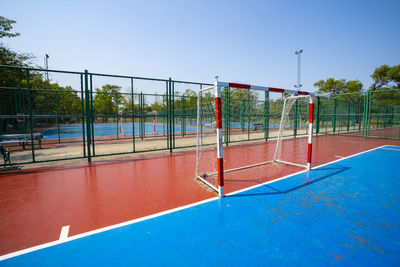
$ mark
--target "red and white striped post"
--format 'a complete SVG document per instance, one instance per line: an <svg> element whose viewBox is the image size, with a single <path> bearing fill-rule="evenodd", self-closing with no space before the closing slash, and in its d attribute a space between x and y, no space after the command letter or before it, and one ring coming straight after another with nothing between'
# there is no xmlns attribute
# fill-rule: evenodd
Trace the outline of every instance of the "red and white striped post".
<svg viewBox="0 0 400 267"><path fill-rule="evenodd" d="M311 170L312 151L312 146L313 128L313 122L314 104L314 96L311 95L310 97L309 118L309 126L308 133L309 131L308 140L308 145L307 162L307 170Z"/></svg>
<svg viewBox="0 0 400 267"><path fill-rule="evenodd" d="M222 119L221 98L221 87L216 80L215 85L215 99L216 119L216 123L217 145L217 157L218 175L218 179L219 197L223 197L224 195L224 179L223 158L223 153L222 132Z"/></svg>

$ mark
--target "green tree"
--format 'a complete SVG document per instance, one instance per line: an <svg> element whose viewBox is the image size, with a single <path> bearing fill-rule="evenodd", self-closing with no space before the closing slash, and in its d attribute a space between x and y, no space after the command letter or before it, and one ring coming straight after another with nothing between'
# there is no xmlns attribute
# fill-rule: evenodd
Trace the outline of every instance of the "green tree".
<svg viewBox="0 0 400 267"><path fill-rule="evenodd" d="M327 93L331 95L339 95L345 93L356 93L361 92L363 87L362 83L358 80L352 80L346 81L346 79L335 80L334 78L329 78L325 81L326 80L321 80L315 83L314 82L314 86L318 88L317 93Z"/></svg>
<svg viewBox="0 0 400 267"><path fill-rule="evenodd" d="M395 66L391 67L387 65L383 65L381 66L376 68L371 76L371 77L374 81L370 88L371 91L382 89L399 89L400 87L400 65Z"/></svg>
<svg viewBox="0 0 400 267"><path fill-rule="evenodd" d="M14 91L9 89L8 87L15 87L19 85L20 81L26 78L26 71L20 69L4 68L0 68L0 114L15 114L15 102ZM10 38L19 36L21 34L11 32L13 25L16 21L8 19L4 17L0 16L0 65L24 66L28 66L31 62L32 56L27 54L21 54L13 51L6 46L1 40L5 38ZM0 134L6 129L8 124L12 124L10 119L0 119Z"/></svg>
<svg viewBox="0 0 400 267"><path fill-rule="evenodd" d="M194 90L188 89L187 88L183 94L185 97L185 103L187 108L192 109L196 109L197 107L197 94Z"/></svg>
<svg viewBox="0 0 400 267"><path fill-rule="evenodd" d="M42 74L34 72L31 72L30 79L31 94L32 112L36 115L52 115L56 114L61 115L81 115L81 100L77 90L75 90L70 86L63 87L56 83L52 83L48 80L44 78ZM23 88L27 88L27 80L23 79L19 85ZM72 118L65 118L60 121L68 121Z"/></svg>
<svg viewBox="0 0 400 267"><path fill-rule="evenodd" d="M4 43L0 41L0 65L26 66L32 63L30 60L34 57L29 54L23 54L15 52L8 48ZM0 16L0 39L7 38L11 38L16 37L20 35L20 33L15 33L11 32L16 21ZM0 81L2 82L1 86L3 86L11 81L15 80L16 78L20 78L24 76L24 73L14 78L15 72L13 72L11 76L10 73L2 70L0 73L1 77Z"/></svg>
<svg viewBox="0 0 400 267"><path fill-rule="evenodd" d="M165 107L162 102L162 98L156 93L156 95L154 101L150 106L150 111L155 111L159 112L165 109Z"/></svg>
<svg viewBox="0 0 400 267"><path fill-rule="evenodd" d="M356 102L361 101L362 97L363 84L358 80L348 80L344 79L336 80L333 78L329 78L326 80L320 80L313 85L318 88L317 93L328 96L338 98L336 99L354 101Z"/></svg>
<svg viewBox="0 0 400 267"><path fill-rule="evenodd" d="M122 95L120 91L121 87L116 85L105 84L101 89L96 88L94 97L93 102L94 113L97 115L103 115L102 118L103 122L108 122L108 115L117 115L117 110L124 109L124 107L127 107L127 103L126 98Z"/></svg>
<svg viewBox="0 0 400 267"><path fill-rule="evenodd" d="M374 104L394 106L400 106L400 65L393 66L391 67L387 65L383 65L376 68L371 76L374 81L369 90L371 93L372 101Z"/></svg>
<svg viewBox="0 0 400 267"><path fill-rule="evenodd" d="M12 24L16 23L16 21L8 19L4 17L0 16L0 38L9 37L7 38L15 37L20 35L20 33L12 33L9 31L11 31L13 27Z"/></svg>

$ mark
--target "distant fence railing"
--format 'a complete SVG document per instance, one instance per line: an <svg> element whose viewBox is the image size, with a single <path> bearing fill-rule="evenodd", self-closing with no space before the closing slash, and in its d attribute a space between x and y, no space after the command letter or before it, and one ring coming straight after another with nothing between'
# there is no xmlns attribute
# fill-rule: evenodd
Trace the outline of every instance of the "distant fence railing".
<svg viewBox="0 0 400 267"><path fill-rule="evenodd" d="M130 76L93 73L86 71L78 72L7 66L0 66L0 145L10 149L11 164L19 164L85 158L90 162L93 157L164 150L172 152L176 148L196 147L197 91L212 84L206 83ZM387 90L334 96L315 96L315 134L333 134L400 139L400 107L390 100L400 97L400 90ZM258 95L239 89L232 92L225 90L222 97L224 116L224 143L228 143L258 140L267 140L275 137L282 109L282 93ZM300 127L304 111L299 109L292 113L294 124L288 136L296 136Z"/></svg>

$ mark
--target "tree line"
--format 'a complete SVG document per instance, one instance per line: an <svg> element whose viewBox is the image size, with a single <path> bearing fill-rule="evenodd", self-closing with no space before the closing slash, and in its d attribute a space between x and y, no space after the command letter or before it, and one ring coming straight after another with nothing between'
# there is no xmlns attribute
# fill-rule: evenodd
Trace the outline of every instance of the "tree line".
<svg viewBox="0 0 400 267"><path fill-rule="evenodd" d="M45 76L45 71L29 71L29 87L32 88L30 98L27 93L28 81L27 71L21 68L1 68L0 75L0 115L14 115L18 112L26 113L26 105L22 108L17 106L30 101L31 109L34 114L46 115L53 114L63 115L61 122L71 121L74 117L79 118L85 105L82 101L81 92L71 86L62 86ZM359 80L351 80L330 78L318 81L314 85L317 89L317 93L324 95L333 96L342 99L348 99L357 101L361 100L363 92L369 92L374 103L382 105L400 106L400 92L395 90L400 89L400 65L391 66L383 65L376 68L371 75L373 82L369 88L365 89ZM166 111L166 95L153 96L153 102L145 98L139 106L139 95L135 94L132 104L132 97L122 92L123 87L113 84L106 84L98 88L94 88L92 97L93 113L109 115L111 114L135 112L161 112ZM34 58L32 54L15 52L1 41L6 38L17 38L21 33L11 32L16 21L0 16L0 65L31 67ZM233 88L232 90L222 92L223 101L229 99L230 107L237 112L252 110L261 112L264 107L260 102L256 94L247 90ZM182 94L174 93L177 97L173 99L174 108L179 112L182 108L195 111L197 106L197 92L187 88ZM213 93L205 93L202 101L213 103ZM270 108L281 104L282 99L270 100ZM1 133L5 128L8 121L0 119ZM18 86L22 91L17 91ZM107 115L104 120L107 121Z"/></svg>
<svg viewBox="0 0 400 267"><path fill-rule="evenodd" d="M370 76L373 80L373 82L368 89L364 90L363 85L359 80L352 80L328 78L329 79L317 81L314 85L317 89L317 93L324 95L324 94L341 99L357 100L361 100L362 96L362 93L368 93L370 96L374 104L390 106L400 106L400 65L388 66L390 65L383 65L374 69L374 71Z"/></svg>

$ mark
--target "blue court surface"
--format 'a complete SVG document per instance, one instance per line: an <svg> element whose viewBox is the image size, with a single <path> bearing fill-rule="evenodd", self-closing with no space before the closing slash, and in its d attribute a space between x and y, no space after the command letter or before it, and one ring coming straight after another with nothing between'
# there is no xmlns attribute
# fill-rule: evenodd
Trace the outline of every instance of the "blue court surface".
<svg viewBox="0 0 400 267"><path fill-rule="evenodd" d="M277 266L286 265L317 266L321 265L394 266L400 263L400 146L385 146L316 168L310 172L302 172L280 180L227 196L222 199L215 199L134 223L70 240L1 261L1 265L48 266L104 265L111 266L123 265L138 266L176 266L183 265L206 266Z"/></svg>

